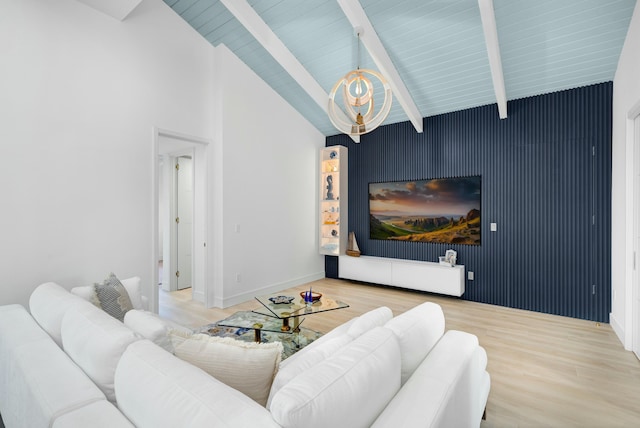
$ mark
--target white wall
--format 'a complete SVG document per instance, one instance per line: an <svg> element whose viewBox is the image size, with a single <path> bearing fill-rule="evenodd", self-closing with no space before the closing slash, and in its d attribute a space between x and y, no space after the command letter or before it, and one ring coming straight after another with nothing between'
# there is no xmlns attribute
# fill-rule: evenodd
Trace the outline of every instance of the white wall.
<svg viewBox="0 0 640 428"><path fill-rule="evenodd" d="M324 258L318 254L317 233L317 170L319 149L324 146L325 137L305 120L224 46L216 47L216 59L220 68L218 72L219 94L222 107L220 118L223 146L222 180L225 185L222 218L223 242L222 301L216 300L216 306L226 306L250 299L258 293L267 293L324 277Z"/></svg>
<svg viewBox="0 0 640 428"><path fill-rule="evenodd" d="M145 0L123 23L73 0L0 0L0 55L2 62L0 69L0 155L6 166L0 170L3 205L0 215L3 233L0 243L0 303L26 303L30 292L41 282L55 281L68 288L101 280L111 271L122 277L140 275L149 288L153 272L151 264L152 173L152 126L197 135L211 135L213 48L184 23L161 0Z"/></svg>
<svg viewBox="0 0 640 428"><path fill-rule="evenodd" d="M632 242L633 228L633 190L630 185L632 181L634 150L627 117L630 110L640 102L640 7L636 5L614 79L612 145L612 310L610 318L611 325L627 349L631 349L631 321L633 248Z"/></svg>
<svg viewBox="0 0 640 428"><path fill-rule="evenodd" d="M0 155L5 166L0 169L2 196L0 252L0 304L27 303L30 292L40 283L53 280L68 288L101 280L111 271L122 277L141 275L146 295L150 297L155 268L152 219L155 208L152 203L153 127L212 140L214 147L209 152L210 190L215 197L210 203L209 254L212 261L208 274L220 305L236 299L244 300L265 289L295 284L324 274L322 258L316 254L316 150L324 144L324 137L225 48L215 49L160 0L144 0L123 23L73 0L0 0ZM241 283L235 284L235 272L241 275ZM233 224L240 224L240 233L234 233Z"/></svg>

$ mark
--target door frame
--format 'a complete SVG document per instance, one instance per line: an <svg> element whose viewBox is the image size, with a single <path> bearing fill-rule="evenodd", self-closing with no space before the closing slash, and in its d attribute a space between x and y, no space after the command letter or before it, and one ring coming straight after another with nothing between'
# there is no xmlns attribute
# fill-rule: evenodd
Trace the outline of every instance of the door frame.
<svg viewBox="0 0 640 428"><path fill-rule="evenodd" d="M193 153L194 173L197 164L199 169L197 183L199 190L194 189L200 196L194 196L194 228L197 232L192 235L193 257L194 261L192 294L192 298L204 302L208 293L208 272L209 258L207 251L209 193L208 188L208 170L209 166L208 153L211 149L211 141L204 138L196 137L169 130L153 127L152 136L152 218L151 222L152 232L151 252L150 256L152 272L151 276L152 281L150 304L150 310L156 313L158 312L159 293L159 275L158 268L159 252L158 248L159 238L159 184L160 178L159 157L161 153L162 138L167 138L174 141L176 145L175 152L191 149Z"/></svg>
<svg viewBox="0 0 640 428"><path fill-rule="evenodd" d="M640 216L640 167L640 99L627 111L626 124L626 183L625 196L627 200L625 226L626 233L625 242L625 256L624 309L624 323L623 344L626 350L635 351L635 347L640 347L640 306L635 304L639 293L638 286L640 282L640 249L636 239L637 234L640 233L640 221L636 219Z"/></svg>
<svg viewBox="0 0 640 428"><path fill-rule="evenodd" d="M630 322L631 340L631 349L640 360L640 101L629 113L628 118L631 129L631 135L633 146L633 204L632 263L631 288L628 295L631 302L628 306L631 312Z"/></svg>

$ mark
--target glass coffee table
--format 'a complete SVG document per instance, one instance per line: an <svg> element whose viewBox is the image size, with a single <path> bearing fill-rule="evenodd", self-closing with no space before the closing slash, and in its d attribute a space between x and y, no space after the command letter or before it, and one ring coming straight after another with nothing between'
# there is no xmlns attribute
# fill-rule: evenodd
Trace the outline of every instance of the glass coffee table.
<svg viewBox="0 0 640 428"><path fill-rule="evenodd" d="M297 331L304 318L301 317L334 310L349 308L348 304L323 296L312 303L307 303L300 295L285 295L281 293L278 293L255 297L263 306L263 308L252 311L259 315L270 317L277 320L281 320L280 330L283 332ZM290 320L292 320L293 325L291 325Z"/></svg>
<svg viewBox="0 0 640 428"><path fill-rule="evenodd" d="M291 334L295 331L281 331L282 323L280 319L264 315L251 311L240 311L216 323L218 326L235 328L250 329L254 329L254 342L262 342L261 331L276 333L287 333Z"/></svg>
<svg viewBox="0 0 640 428"><path fill-rule="evenodd" d="M300 325L303 321L305 316L349 307L348 304L323 296L318 300L309 305L299 296L284 295L280 293L255 297L264 307L252 311L238 312L223 320L217 322L218 326L235 328L254 329L254 342L261 342L261 331L287 334L300 333Z"/></svg>

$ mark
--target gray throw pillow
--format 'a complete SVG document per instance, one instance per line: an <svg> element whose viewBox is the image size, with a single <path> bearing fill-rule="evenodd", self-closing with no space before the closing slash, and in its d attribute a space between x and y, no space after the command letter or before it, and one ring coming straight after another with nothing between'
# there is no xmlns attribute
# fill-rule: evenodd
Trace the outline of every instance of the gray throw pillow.
<svg viewBox="0 0 640 428"><path fill-rule="evenodd" d="M133 309L133 306L129 296L125 288L118 278L111 272L109 276L103 283L95 283L94 288L102 309L110 315L122 322L127 311Z"/></svg>

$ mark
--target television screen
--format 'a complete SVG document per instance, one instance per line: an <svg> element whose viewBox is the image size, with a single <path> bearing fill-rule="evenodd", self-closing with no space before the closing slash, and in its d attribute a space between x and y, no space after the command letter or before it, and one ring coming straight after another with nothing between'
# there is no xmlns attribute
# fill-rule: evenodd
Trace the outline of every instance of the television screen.
<svg viewBox="0 0 640 428"><path fill-rule="evenodd" d="M480 215L481 199L481 176L471 176L469 177L439 178L435 179L373 183L369 183L370 239L457 244L480 245L481 229Z"/></svg>

